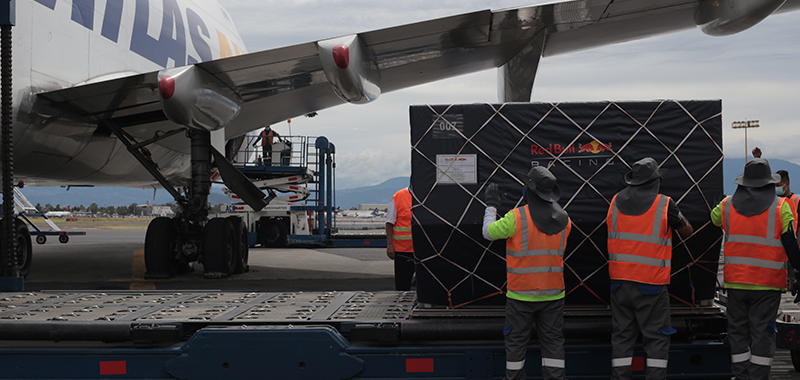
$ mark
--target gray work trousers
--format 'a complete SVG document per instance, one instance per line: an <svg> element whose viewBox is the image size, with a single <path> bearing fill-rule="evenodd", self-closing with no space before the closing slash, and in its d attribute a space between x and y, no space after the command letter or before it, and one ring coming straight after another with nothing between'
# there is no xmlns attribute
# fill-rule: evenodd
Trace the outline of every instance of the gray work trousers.
<svg viewBox="0 0 800 380"><path fill-rule="evenodd" d="M737 380L750 379L769 379L769 374L775 349L775 322L782 292L775 290L755 290L727 289L728 299L727 312L728 322L728 337L731 349L732 372Z"/></svg>
<svg viewBox="0 0 800 380"><path fill-rule="evenodd" d="M670 317L669 298L666 284L662 286L646 285L633 283L612 284L611 300L612 316L612 379L633 379L632 366L634 349L639 332L641 332L643 347L647 355L646 366L646 380L666 379L666 373L670 342L670 335L676 331L670 327Z"/></svg>
<svg viewBox="0 0 800 380"><path fill-rule="evenodd" d="M511 380L526 379L525 361L533 324L535 324L541 349L542 367L542 374L544 379L565 379L564 348L565 339L563 329L563 317L564 299L540 302L526 302L508 298L506 302L505 321L506 379Z"/></svg>

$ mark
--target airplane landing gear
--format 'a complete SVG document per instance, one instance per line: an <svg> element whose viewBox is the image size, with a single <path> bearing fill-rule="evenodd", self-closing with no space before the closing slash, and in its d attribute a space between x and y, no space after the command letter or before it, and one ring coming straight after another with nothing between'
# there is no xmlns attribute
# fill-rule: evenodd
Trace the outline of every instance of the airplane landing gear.
<svg viewBox="0 0 800 380"><path fill-rule="evenodd" d="M16 244L14 248L16 249L16 266L19 277L27 277L30 271L32 262L32 243L28 227L21 219L15 217L16 239ZM4 248L8 245L3 244Z"/></svg>
<svg viewBox="0 0 800 380"><path fill-rule="evenodd" d="M177 271L177 260L180 254L180 236L176 222L172 218L160 217L152 220L147 229L145 241L145 256L146 272L145 277L153 279L162 278L169 278L175 275Z"/></svg>
<svg viewBox="0 0 800 380"><path fill-rule="evenodd" d="M204 278L223 278L233 273L237 257L238 238L235 234L233 225L229 219L225 218L214 218L207 223L204 238L204 248L205 252L203 265L205 269Z"/></svg>
<svg viewBox="0 0 800 380"><path fill-rule="evenodd" d="M211 187L211 162L212 152L210 131L190 129L185 132L191 140L191 180L184 196L160 173L146 146L181 130L170 131L145 142L139 143L119 127L114 125L106 125L122 141L133 155L173 197L180 206L180 210L174 218L155 218L148 227L145 242L145 256L146 278L171 278L177 274L190 272L193 268L192 263L198 261L204 265L204 278L221 278L246 271L248 254L247 248L242 249L242 241L247 242L247 229L239 218L218 218L207 220L210 207L207 200Z"/></svg>
<svg viewBox="0 0 800 380"><path fill-rule="evenodd" d="M26 277L30 272L32 260L32 243L28 227L23 221L16 217L16 237L17 241L16 245L17 259L17 267L19 272L19 276Z"/></svg>

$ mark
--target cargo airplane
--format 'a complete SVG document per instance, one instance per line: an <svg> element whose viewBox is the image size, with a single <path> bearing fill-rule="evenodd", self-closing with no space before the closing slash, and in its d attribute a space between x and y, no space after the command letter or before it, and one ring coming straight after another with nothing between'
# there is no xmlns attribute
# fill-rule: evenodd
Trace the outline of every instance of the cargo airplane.
<svg viewBox="0 0 800 380"><path fill-rule="evenodd" d="M174 197L181 210L175 218L155 218L147 229L145 247L146 276L153 278L171 277L198 261L203 264L206 277L221 277L247 269L247 230L239 218L208 218L211 177L218 169L225 184L257 211L271 199L252 185L220 153L228 140L271 124L344 103L364 104L377 100L379 94L480 70L499 68L498 89L500 102L529 101L540 58L696 27L711 36L724 36L748 29L773 13L800 9L800 0L586 0L558 2L500 10L485 10L248 54L229 14L216 0L17 0L13 33L13 91L15 184L163 187ZM30 267L30 240L22 229L18 266L24 275Z"/></svg>

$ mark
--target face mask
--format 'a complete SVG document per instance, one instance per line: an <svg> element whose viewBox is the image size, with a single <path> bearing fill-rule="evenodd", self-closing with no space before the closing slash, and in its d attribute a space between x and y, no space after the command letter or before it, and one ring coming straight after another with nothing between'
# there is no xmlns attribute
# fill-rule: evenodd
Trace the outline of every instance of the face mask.
<svg viewBox="0 0 800 380"><path fill-rule="evenodd" d="M784 194L784 190L782 186L780 187L775 187L775 191L778 196L783 196Z"/></svg>

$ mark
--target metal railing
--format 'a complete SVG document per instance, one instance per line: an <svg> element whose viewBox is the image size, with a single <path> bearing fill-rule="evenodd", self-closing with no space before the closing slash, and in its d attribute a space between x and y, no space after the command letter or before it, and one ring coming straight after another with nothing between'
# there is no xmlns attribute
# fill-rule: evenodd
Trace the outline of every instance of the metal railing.
<svg viewBox="0 0 800 380"><path fill-rule="evenodd" d="M233 165L238 167L261 166L288 167L308 167L308 136L273 136L271 144L265 143L259 135L245 135L230 140L227 146L226 155Z"/></svg>

